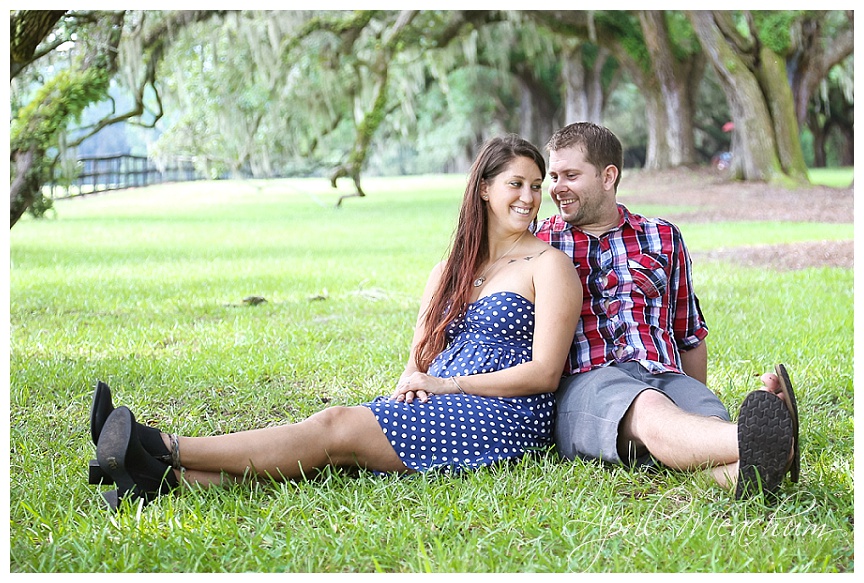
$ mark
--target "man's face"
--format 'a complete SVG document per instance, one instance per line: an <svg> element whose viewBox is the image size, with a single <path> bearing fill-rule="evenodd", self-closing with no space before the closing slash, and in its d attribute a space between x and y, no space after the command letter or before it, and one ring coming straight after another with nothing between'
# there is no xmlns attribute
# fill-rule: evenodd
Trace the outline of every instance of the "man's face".
<svg viewBox="0 0 864 583"><path fill-rule="evenodd" d="M564 220L574 226L589 230L594 226L603 225L617 217L617 207L615 202L614 177L610 182L609 171L597 168L586 161L582 147L576 146L550 152L549 175L551 179L550 194Z"/></svg>

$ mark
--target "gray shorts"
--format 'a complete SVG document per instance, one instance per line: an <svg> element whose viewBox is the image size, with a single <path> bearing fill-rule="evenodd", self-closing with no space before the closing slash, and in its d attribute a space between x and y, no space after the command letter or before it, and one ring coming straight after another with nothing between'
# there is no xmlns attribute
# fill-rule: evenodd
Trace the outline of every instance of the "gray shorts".
<svg viewBox="0 0 864 583"><path fill-rule="evenodd" d="M731 419L729 413L716 395L702 383L686 375L671 373L652 374L635 361L615 364L566 377L562 380L555 395L557 408L554 438L558 452L566 458L598 459L609 463L633 465L654 465L654 461L649 454L638 458L619 452L618 441L619 424L637 396L644 390L653 389L664 394L685 411L704 416L715 416L727 421Z"/></svg>

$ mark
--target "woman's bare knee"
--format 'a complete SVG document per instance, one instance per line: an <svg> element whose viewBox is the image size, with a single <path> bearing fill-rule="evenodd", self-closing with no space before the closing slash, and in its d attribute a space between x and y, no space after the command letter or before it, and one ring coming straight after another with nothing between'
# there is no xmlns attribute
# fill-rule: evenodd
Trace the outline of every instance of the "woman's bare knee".
<svg viewBox="0 0 864 583"><path fill-rule="evenodd" d="M339 406L333 406L312 415L303 423L314 426L314 434L319 440L319 445L323 447L331 457L343 455L346 444L350 444L351 427L350 416L351 407Z"/></svg>
<svg viewBox="0 0 864 583"><path fill-rule="evenodd" d="M371 462L377 466L381 459L398 458L384 435L374 415L368 408L360 406L351 407L337 406L323 410L306 420L318 426L316 433L322 436L322 444L332 465L340 466L365 466Z"/></svg>

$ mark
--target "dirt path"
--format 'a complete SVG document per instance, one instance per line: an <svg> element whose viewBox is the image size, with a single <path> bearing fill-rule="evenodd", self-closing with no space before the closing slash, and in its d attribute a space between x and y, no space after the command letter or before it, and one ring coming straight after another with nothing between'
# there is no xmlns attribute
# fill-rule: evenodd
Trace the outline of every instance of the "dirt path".
<svg viewBox="0 0 864 583"><path fill-rule="evenodd" d="M650 172L626 169L619 189L619 199L624 203L675 205L685 205L693 210L665 215L666 219L677 222L754 221L842 223L853 224L853 187L840 189L818 186L792 190L759 183L729 182L712 170L704 169L694 170L683 168L662 172ZM800 269L816 266L853 268L854 244L850 241L821 241L783 245L764 245L692 254L695 260L733 260L740 265L765 266L783 270Z"/></svg>

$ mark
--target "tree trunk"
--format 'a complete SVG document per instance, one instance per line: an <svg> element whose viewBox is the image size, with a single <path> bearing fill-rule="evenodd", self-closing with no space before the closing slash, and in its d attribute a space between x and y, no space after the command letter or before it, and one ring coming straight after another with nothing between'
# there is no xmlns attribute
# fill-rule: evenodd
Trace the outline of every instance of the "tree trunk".
<svg viewBox="0 0 864 583"><path fill-rule="evenodd" d="M545 144L554 131L557 125L555 119L556 108L552 98L547 92L544 85L534 76L533 70L519 65L514 72L518 81L520 93L520 125L519 132L523 137L539 147Z"/></svg>
<svg viewBox="0 0 864 583"><path fill-rule="evenodd" d="M648 128L648 141L645 168L663 169L696 162L696 154L692 112L704 61L702 57L694 55L677 60L661 13L647 14L645 23L630 22L629 15L619 18L611 25L595 19L590 11L527 11L528 15L561 34L590 39L599 46L609 51L628 72L645 97L646 105L646 124ZM640 48L633 49L639 34L652 44L646 48L653 56L647 62L641 58ZM634 30L644 26L648 28L645 32Z"/></svg>
<svg viewBox="0 0 864 583"><path fill-rule="evenodd" d="M838 113L836 104L841 103L840 109L846 109L846 102L845 98L836 103L829 93L827 106L822 109L821 100L815 99L821 83L828 78L830 71L852 54L854 48L853 11L849 10L845 13L846 21L833 27L828 25L829 11L808 11L800 24L801 32L792 50L786 57L786 65L792 90L796 117L800 126L806 125L814 135L813 153L816 167L824 167L827 162L825 148L825 141L830 126L834 125L835 117ZM847 141L840 149L851 148L851 144ZM813 108L820 109L821 116L815 113ZM843 113L839 113L840 118L844 117Z"/></svg>
<svg viewBox="0 0 864 583"><path fill-rule="evenodd" d="M615 50L614 53L619 62L629 73L635 84L640 88L645 104L645 115L647 134L647 141L644 168L650 170L661 170L673 167L671 152L671 143L667 138L667 128L669 127L668 112L664 104L664 98L656 77L646 72L623 50Z"/></svg>
<svg viewBox="0 0 864 583"><path fill-rule="evenodd" d="M581 46L565 49L562 55L563 60L561 72L564 88L563 96L564 104L564 116L563 125L583 121L598 122L588 117L588 97L584 82L586 77L581 52Z"/></svg>
<svg viewBox="0 0 864 583"><path fill-rule="evenodd" d="M826 30L827 11L813 11L801 23L801 38L795 51L787 57L786 62L794 99L796 118L801 126L805 123L810 102L822 80L826 79L830 70L849 56L854 51L854 34L853 25L854 11L848 10L846 14L849 26L836 30Z"/></svg>
<svg viewBox="0 0 864 583"><path fill-rule="evenodd" d="M794 120L791 93L783 75L783 83L778 82L777 73L783 69L782 60L766 48L759 50L756 43L736 35L729 14L695 10L688 14L705 53L717 72L719 80L729 103L735 130L737 147L733 152L733 176L750 180L799 183L806 181L806 171L797 134L798 127ZM793 125L789 128L789 112L792 112ZM755 64L761 60L762 68Z"/></svg>
<svg viewBox="0 0 864 583"><path fill-rule="evenodd" d="M674 55L663 11L640 11L639 16L647 49L651 59L653 71L659 85L662 106L665 110L664 128L657 128L657 137L665 143L664 156L656 158L655 163L661 167L673 167L692 164L696 161L695 137L692 124L696 91L692 81L701 79L701 67L695 67L694 59L679 61ZM697 74L692 68L700 69ZM648 110L649 117L653 113Z"/></svg>
<svg viewBox="0 0 864 583"><path fill-rule="evenodd" d="M813 167L820 168L825 168L827 160L825 146L825 128L819 122L817 113L814 110L808 117L808 126L813 137L813 143L812 147L814 159Z"/></svg>
<svg viewBox="0 0 864 583"><path fill-rule="evenodd" d="M601 75L603 68L609 57L608 51L601 48L592 67L585 67L583 52L583 44L564 50L561 74L563 79L564 91L564 116L563 125L580 121L586 121L601 124L607 93L604 89Z"/></svg>
<svg viewBox="0 0 864 583"><path fill-rule="evenodd" d="M795 112L793 96L786 74L785 60L763 44L760 53L756 75L768 105L773 132L775 136L780 163L784 173L796 182L804 183L808 182L806 165L800 140L800 130Z"/></svg>
<svg viewBox="0 0 864 583"><path fill-rule="evenodd" d="M28 150L23 150L12 153L12 160L14 168L14 178L10 186L10 228L15 225L24 213L34 202L36 193L40 191L41 183L38 179L39 173L33 171L34 161L40 154L35 147Z"/></svg>
<svg viewBox="0 0 864 583"><path fill-rule="evenodd" d="M839 153L840 157L839 163L843 166L854 166L854 129L846 124L838 128L838 130L843 138L841 149Z"/></svg>
<svg viewBox="0 0 864 583"><path fill-rule="evenodd" d="M661 170L673 167L671 149L673 144L666 138L669 125L667 117L667 110L663 103L663 99L660 93L653 91L647 91L643 93L646 108L645 110L646 126L648 137L645 156L644 168L651 170Z"/></svg>

